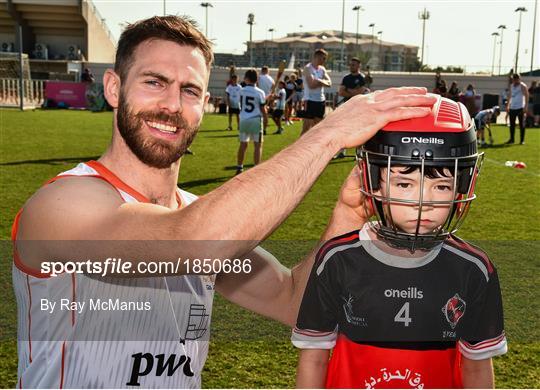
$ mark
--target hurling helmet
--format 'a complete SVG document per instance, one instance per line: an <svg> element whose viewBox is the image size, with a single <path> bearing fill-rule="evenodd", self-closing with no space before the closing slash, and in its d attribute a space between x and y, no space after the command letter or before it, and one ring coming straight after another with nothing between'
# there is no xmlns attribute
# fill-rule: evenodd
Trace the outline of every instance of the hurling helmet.
<svg viewBox="0 0 540 390"><path fill-rule="evenodd" d="M440 243L461 226L475 196L474 191L476 182L483 160L483 153L478 153L477 149L475 125L464 105L439 96L429 115L423 117L392 122L383 127L377 134L357 150L357 159L362 172L361 190L371 203L375 220L372 225L380 239L397 248L406 248L412 252L418 249L430 249ZM431 167L449 172L453 181L453 198L448 201L424 201L423 191L418 191L418 199L403 199L392 195L390 185L390 174L393 167L404 167L420 170L420 181L419 188L424 189L425 171ZM402 231L393 221L390 204L408 204L418 209L415 233ZM449 212L445 222L432 231L420 233L423 208L428 207L449 207ZM383 197L381 190L382 182L387 188ZM386 178L380 177L384 173Z"/></svg>

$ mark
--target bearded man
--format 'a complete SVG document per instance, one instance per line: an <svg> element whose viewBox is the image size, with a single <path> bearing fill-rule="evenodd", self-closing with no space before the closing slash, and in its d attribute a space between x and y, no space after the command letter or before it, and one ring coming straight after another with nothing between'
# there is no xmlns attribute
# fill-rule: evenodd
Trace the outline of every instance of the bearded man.
<svg viewBox="0 0 540 390"><path fill-rule="evenodd" d="M130 386L178 388L201 387L200 376L206 359L214 288L231 301L270 318L293 326L313 259L312 254L290 271L257 244L274 231L299 203L336 152L365 142L389 121L426 115L435 100L419 88L394 89L364 97L352 98L302 138L270 159L200 198L177 188L181 157L194 139L202 119L212 59L211 44L187 17L166 16L147 19L128 26L119 40L114 70L107 70L103 80L105 97L114 110L113 134L109 147L97 161L84 162L50 180L27 201L15 218L12 237L14 248L13 281L18 307L18 387L116 388ZM358 228L366 219L353 175L343 190L324 239ZM236 272L227 272L226 262L236 258L251 260ZM213 259L209 268L202 267L189 259ZM174 268L149 267L166 265L173 261Z"/></svg>

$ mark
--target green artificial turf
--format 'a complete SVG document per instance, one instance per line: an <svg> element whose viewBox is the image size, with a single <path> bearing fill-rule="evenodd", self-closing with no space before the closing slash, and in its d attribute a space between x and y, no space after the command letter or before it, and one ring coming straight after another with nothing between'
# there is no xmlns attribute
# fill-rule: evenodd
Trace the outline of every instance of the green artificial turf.
<svg viewBox="0 0 540 390"><path fill-rule="evenodd" d="M540 388L540 339L538 321L540 310L539 278L540 198L540 130L528 129L526 145L502 146L508 136L508 128L494 125L495 146L485 149L486 157L477 190L478 196L460 232L461 237L475 242L487 251L498 269L504 301L506 330L509 342L509 354L494 359L497 387L514 388L525 387ZM8 242L13 218L26 199L39 188L44 181L82 161L97 158L104 150L111 136L112 114L71 111L32 111L23 113L13 110L0 110L1 237L0 287L5 293L0 305L0 387L14 387L16 382L16 305L11 284L11 262ZM216 295L213 315L211 348L203 376L203 387L293 387L297 352L289 343L290 329L233 305ZM324 230L342 182L354 164L353 159L333 160L302 203L263 245L289 267L298 262ZM201 130L192 147L196 155L183 158L179 182L181 187L196 194L207 193L232 177L235 172L237 141L237 131L226 131L226 116L206 115ZM264 158L268 158L298 138L300 127L299 123L287 127L284 135L267 135L264 145ZM528 169L520 170L503 166L506 160L525 161ZM249 147L247 165L252 162L252 146Z"/></svg>

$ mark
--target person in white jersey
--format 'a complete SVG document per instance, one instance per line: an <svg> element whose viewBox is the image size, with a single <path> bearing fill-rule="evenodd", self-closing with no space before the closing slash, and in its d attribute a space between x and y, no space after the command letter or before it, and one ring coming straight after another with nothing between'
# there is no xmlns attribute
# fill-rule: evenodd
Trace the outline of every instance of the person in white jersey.
<svg viewBox="0 0 540 390"><path fill-rule="evenodd" d="M529 93L526 84L521 81L520 74L514 73L512 77L512 82L508 93L507 112L509 117L510 131L510 138L505 144L515 144L515 126L517 117L520 129L520 144L523 145L525 140L525 108L529 99Z"/></svg>
<svg viewBox="0 0 540 390"><path fill-rule="evenodd" d="M264 92L259 88L256 85L258 75L256 69L249 69L245 74L244 81L246 85L242 89L240 93L240 103L241 101L239 132L239 146L237 154L237 168L236 173L237 175L243 172L243 164L248 145L250 141L254 141L254 165L258 165L261 161L262 153L263 134L262 117L266 110L266 97Z"/></svg>
<svg viewBox="0 0 540 390"><path fill-rule="evenodd" d="M207 356L214 288L239 305L292 327L314 257L313 253L290 271L257 245L292 213L339 148L363 144L389 121L426 115L436 100L420 88L391 89L373 95L352 99L301 139L258 166L234 178L200 198L177 188L181 157L197 133L208 97L207 90L212 57L211 43L186 17L157 16L128 25L118 41L115 65L103 74L104 96L113 108L112 142L97 161L85 162L53 179L28 199L15 218L12 231L14 259L12 269L18 320L18 388L113 388L130 387L201 388L201 373ZM353 174L343 189L323 240L362 226L366 218ZM161 268L158 274L147 272L149 265L163 266L176 259L216 259L210 269L196 275L193 262L174 262L175 268ZM95 268L120 259L132 261L130 270L120 269L103 277ZM251 259L251 270L227 273L222 265L234 258ZM76 259L84 259L81 274L68 267ZM69 270L53 274L50 261ZM67 307L60 308L63 299L68 301Z"/></svg>
<svg viewBox="0 0 540 390"><path fill-rule="evenodd" d="M304 99L306 103L306 109L301 136L304 134L323 119L325 115L325 110L326 98L324 92L326 87L331 87L331 80L324 66L328 53L323 49L317 49L314 53L312 61L305 66L304 71Z"/></svg>
<svg viewBox="0 0 540 390"><path fill-rule="evenodd" d="M262 90L263 90L265 94L265 98L268 100L270 96L271 92L274 87L275 83L274 79L270 75L268 66L263 66L257 82L257 86ZM263 134L266 135L267 128L268 124L268 113L263 111Z"/></svg>
<svg viewBox="0 0 540 390"><path fill-rule="evenodd" d="M242 88L238 83L238 76L233 74L231 78L231 82L226 88L226 101L228 108L228 126L227 130L232 130L232 118L234 114L236 117L237 127L239 127L240 100L240 92Z"/></svg>
<svg viewBox="0 0 540 390"><path fill-rule="evenodd" d="M284 81L279 81L278 86L279 86L275 94L275 100L276 104L273 112L272 113L272 117L277 127L275 134L282 134L284 130L282 126L282 118L284 114L284 110L286 109L287 95L286 89L286 85Z"/></svg>

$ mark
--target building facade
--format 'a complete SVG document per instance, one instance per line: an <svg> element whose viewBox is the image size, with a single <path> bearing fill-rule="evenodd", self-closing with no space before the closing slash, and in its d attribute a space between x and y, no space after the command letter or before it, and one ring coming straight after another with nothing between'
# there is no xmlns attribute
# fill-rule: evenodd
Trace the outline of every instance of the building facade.
<svg viewBox="0 0 540 390"><path fill-rule="evenodd" d="M293 67L303 66L310 61L313 53L316 49L323 48L330 54L327 63L327 68L334 70L346 69L349 58L354 57L360 58L364 66L369 65L372 70L397 71L415 71L419 69L420 65L418 58L418 46L382 41L376 36L345 32L342 43L341 31L333 30L324 30L320 31L288 33L285 37L269 40L263 40L248 42L248 49L245 55L249 62L251 51L253 56L252 65L258 67L265 65L276 68L281 60L285 60L289 64L294 61ZM344 55L341 59L342 45Z"/></svg>

